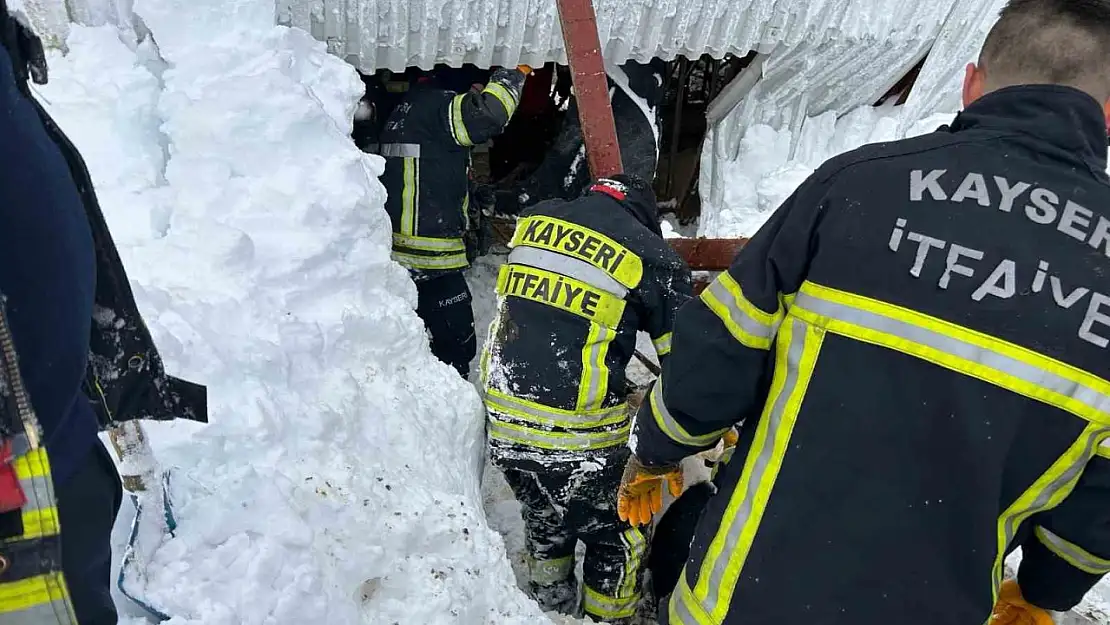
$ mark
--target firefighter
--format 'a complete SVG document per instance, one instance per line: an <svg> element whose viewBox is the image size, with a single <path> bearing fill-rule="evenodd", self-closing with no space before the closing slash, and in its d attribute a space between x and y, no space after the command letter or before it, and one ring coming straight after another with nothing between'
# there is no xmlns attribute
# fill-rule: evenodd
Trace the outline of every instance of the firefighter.
<svg viewBox="0 0 1110 625"><path fill-rule="evenodd" d="M431 351L442 361L455 367L464 378L469 376L469 364L476 352L471 294L462 272L469 264L464 239L470 215L469 173L471 148L500 134L516 109L528 67L496 70L485 87L458 94L438 86L437 73L420 78L390 115L381 133L379 153L387 159L382 181L388 193L386 207L393 225L393 259L408 269L418 289L418 312L431 337Z"/></svg>
<svg viewBox="0 0 1110 625"><path fill-rule="evenodd" d="M97 202L90 176L79 153L31 94L28 78L42 85L48 77L41 41L9 15L4 0L0 0L0 309L0 361L8 363L0 387L0 623L115 625L118 616L111 595L111 533L122 498L120 479L110 455L98 439L98 427L133 419L205 418L205 388L168 376L133 298L125 272Z"/></svg>
<svg viewBox="0 0 1110 625"><path fill-rule="evenodd" d="M715 444L724 430L743 420L736 455L721 471L694 538L686 567L663 617L672 625L813 623L863 625L894 623L982 625L995 611L1005 625L1051 623L1048 611L1070 610L1110 568L1110 181L1106 176L1110 77L1110 0L1010 0L964 79L963 110L950 126L925 136L864 147L829 161L799 187L709 288L678 313L670 358L637 417L619 499L621 516L640 524L652 517L661 489L680 481L679 459ZM1019 546L1024 554L1016 579L1003 586L1003 559Z"/></svg>
<svg viewBox="0 0 1110 625"><path fill-rule="evenodd" d="M625 369L634 352L637 331L648 332L661 361L669 354L673 314L691 295L689 268L661 237L654 195L648 182L632 176L598 180L579 200L543 202L527 210L516 227L511 252L497 280L498 309L481 361L491 461L501 469L522 506L526 528L531 592L545 609L571 613L578 611L574 556L577 540L585 543L583 604L585 613L597 620L628 623L639 603L648 533L618 520L615 494L626 458L630 415Z"/></svg>

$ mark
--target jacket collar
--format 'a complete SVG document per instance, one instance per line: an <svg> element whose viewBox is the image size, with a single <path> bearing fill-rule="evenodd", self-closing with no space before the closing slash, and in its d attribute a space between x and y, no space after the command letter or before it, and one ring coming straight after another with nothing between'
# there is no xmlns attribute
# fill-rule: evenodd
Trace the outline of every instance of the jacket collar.
<svg viewBox="0 0 1110 625"><path fill-rule="evenodd" d="M1003 131L1025 135L1038 140L1038 149L1047 149L1054 156L1070 162L1081 161L1101 180L1106 180L1108 137L1105 118L1102 107L1092 96L1071 87L1052 85L1025 85L1005 88L985 95L974 102L958 115L950 129L954 132L975 128Z"/></svg>

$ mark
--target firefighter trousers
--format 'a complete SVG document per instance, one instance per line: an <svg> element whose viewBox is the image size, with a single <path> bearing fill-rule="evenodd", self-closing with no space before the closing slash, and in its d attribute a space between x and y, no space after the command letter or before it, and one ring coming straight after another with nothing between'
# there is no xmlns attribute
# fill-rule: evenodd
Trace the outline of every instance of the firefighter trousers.
<svg viewBox="0 0 1110 625"><path fill-rule="evenodd" d="M570 614L578 613L578 585L574 574L576 545L580 539L585 545L583 568L582 608L593 620L615 623L628 623L640 605L643 573L649 539L648 530L635 528L620 520L616 511L616 494L629 452L621 446L608 455L578 463L554 465L526 470L498 463L522 507L529 561L530 591L544 609Z"/></svg>
<svg viewBox="0 0 1110 625"><path fill-rule="evenodd" d="M441 361L454 367L463 378L468 378L470 364L476 353L476 341L471 294L462 271L453 271L445 274L416 282L418 293L417 315L422 319L431 338L430 345L432 353Z"/></svg>

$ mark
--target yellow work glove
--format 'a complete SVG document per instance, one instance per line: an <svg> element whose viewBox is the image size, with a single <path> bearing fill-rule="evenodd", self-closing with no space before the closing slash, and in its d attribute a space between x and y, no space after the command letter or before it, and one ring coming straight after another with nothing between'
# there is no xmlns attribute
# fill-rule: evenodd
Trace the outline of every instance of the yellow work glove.
<svg viewBox="0 0 1110 625"><path fill-rule="evenodd" d="M527 76L533 74L533 68L528 65L521 64L517 66L517 70L521 72Z"/></svg>
<svg viewBox="0 0 1110 625"><path fill-rule="evenodd" d="M1007 580L1002 585L998 600L994 607L990 625L1055 625L1052 616L1045 610L1028 603L1022 596L1020 588L1016 580Z"/></svg>
<svg viewBox="0 0 1110 625"><path fill-rule="evenodd" d="M727 450L736 446L739 438L739 434L736 428L734 427L729 429L723 434L722 439L724 443L724 449Z"/></svg>
<svg viewBox="0 0 1110 625"><path fill-rule="evenodd" d="M645 467L634 454L627 463L618 492L618 514L620 518L634 526L646 525L662 507L663 488L667 487L675 498L681 494L683 483L682 471L680 465L671 465L660 467Z"/></svg>

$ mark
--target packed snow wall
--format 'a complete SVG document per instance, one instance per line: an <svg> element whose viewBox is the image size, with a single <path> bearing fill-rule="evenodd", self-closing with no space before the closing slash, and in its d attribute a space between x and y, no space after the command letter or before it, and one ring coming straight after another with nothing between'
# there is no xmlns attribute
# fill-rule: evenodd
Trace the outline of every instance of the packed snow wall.
<svg viewBox="0 0 1110 625"><path fill-rule="evenodd" d="M422 324L413 311L417 293L406 272L389 259L390 225L383 208L382 160L358 151L348 137L362 85L354 70L303 31L273 25L273 0L136 0L133 14L150 34L141 44L116 26L69 26L68 53L50 51L51 82L34 90L85 156L144 315L172 372L208 385L211 423L177 445L154 441L162 464L173 469L171 493L180 525L175 537L162 540L133 589L174 618L172 625L230 625L275 623L530 624L548 622L535 604L518 591L499 536L485 522L478 477L484 443L482 408L475 389L430 355Z"/></svg>

